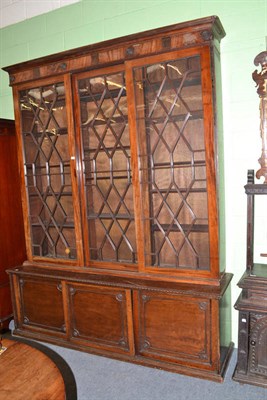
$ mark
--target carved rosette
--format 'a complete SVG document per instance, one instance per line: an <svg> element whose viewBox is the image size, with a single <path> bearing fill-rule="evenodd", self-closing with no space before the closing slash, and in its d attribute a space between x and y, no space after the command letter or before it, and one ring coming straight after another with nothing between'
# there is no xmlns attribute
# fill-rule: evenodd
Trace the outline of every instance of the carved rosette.
<svg viewBox="0 0 267 400"><path fill-rule="evenodd" d="M264 178L264 183L267 183L267 50L257 55L253 62L257 66L261 65L261 71L255 70L252 75L253 79L256 83L257 88L257 92L260 98L260 106L259 104L260 112L260 132L262 140L262 151L261 156L258 161L262 167L256 172L256 177L259 179L262 175Z"/></svg>

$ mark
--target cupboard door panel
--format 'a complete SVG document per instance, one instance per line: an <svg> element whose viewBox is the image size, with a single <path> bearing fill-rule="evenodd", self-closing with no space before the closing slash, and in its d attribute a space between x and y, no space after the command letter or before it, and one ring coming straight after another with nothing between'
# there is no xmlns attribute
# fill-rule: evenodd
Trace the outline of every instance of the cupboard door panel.
<svg viewBox="0 0 267 400"><path fill-rule="evenodd" d="M70 285L69 290L71 325L71 334L72 340L77 340L82 341L87 345L104 348L108 350L115 350L121 352L133 352L132 316L131 297L130 291L121 289L99 286L99 287L88 285Z"/></svg>
<svg viewBox="0 0 267 400"><path fill-rule="evenodd" d="M142 291L139 293L135 294L135 306L139 316L137 325L138 327L138 350L140 354L151 357L179 363L185 361L193 363L198 362L205 363L209 363L211 358L210 349L210 302L206 299L177 295L171 295L164 293L154 293L147 291Z"/></svg>
<svg viewBox="0 0 267 400"><path fill-rule="evenodd" d="M249 354L249 358L248 362L249 370L252 374L256 374L260 375L265 378L267 377L267 318L266 314L262 314L250 313L250 333Z"/></svg>
<svg viewBox="0 0 267 400"><path fill-rule="evenodd" d="M41 328L43 329L61 332L65 332L65 326L63 306L63 301L61 289L61 284L58 282L46 281L48 282L26 279L20 279L20 283L22 316L23 321L21 321L23 325L27 325L30 329L34 328L36 329Z"/></svg>

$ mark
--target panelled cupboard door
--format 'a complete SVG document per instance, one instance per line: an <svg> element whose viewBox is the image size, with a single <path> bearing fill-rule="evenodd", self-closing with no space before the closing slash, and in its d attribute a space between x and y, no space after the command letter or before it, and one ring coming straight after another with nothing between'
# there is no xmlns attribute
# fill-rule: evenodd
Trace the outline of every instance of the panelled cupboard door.
<svg viewBox="0 0 267 400"><path fill-rule="evenodd" d="M70 112L71 95L67 78L59 77L57 81L45 80L25 85L21 85L16 89L15 96L17 128L19 133L18 139L21 150L21 171L25 171L22 177L23 181L23 201L26 230L28 259L33 261L54 262L74 265L81 262L81 243L79 239L79 221L77 217L79 208L77 197L77 184L75 178L75 154L72 134L73 132L71 110Z"/></svg>
<svg viewBox="0 0 267 400"><path fill-rule="evenodd" d="M20 310L18 314L20 319L18 322L19 329L26 329L33 332L44 332L48 335L51 331L51 334L60 336L65 335L65 323L63 301L61 281L37 280L30 278L19 278L20 294Z"/></svg>
<svg viewBox="0 0 267 400"><path fill-rule="evenodd" d="M134 305L137 329L137 353L146 357L164 360L164 361L192 365L200 365L205 369L205 363L207 368L211 366L211 307L209 299L188 296L179 294L157 293L150 291L143 290L141 291L136 291L134 297Z"/></svg>
<svg viewBox="0 0 267 400"><path fill-rule="evenodd" d="M249 332L250 339L249 348L248 367L249 373L257 375L266 378L267 376L267 315L259 313L258 314L250 312L250 334Z"/></svg>
<svg viewBox="0 0 267 400"><path fill-rule="evenodd" d="M133 354L134 350L133 338L132 315L132 307L131 294L130 290L103 286L74 284L68 284L68 289L70 324L70 340L74 343L121 353Z"/></svg>
<svg viewBox="0 0 267 400"><path fill-rule="evenodd" d="M204 276L218 277L218 228L215 163L214 159L215 143L213 128L213 103L211 79L211 57L209 47L186 49L129 61L117 66L82 73L75 76L73 87L77 106L75 115L81 153L83 221L87 264L119 269L123 268L167 274L183 273Z"/></svg>

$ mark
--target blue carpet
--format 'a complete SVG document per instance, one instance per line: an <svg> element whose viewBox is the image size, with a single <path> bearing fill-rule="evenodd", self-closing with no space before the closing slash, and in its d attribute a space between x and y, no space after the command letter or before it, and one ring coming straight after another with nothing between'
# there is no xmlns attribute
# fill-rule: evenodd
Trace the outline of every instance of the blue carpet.
<svg viewBox="0 0 267 400"><path fill-rule="evenodd" d="M224 383L217 383L150 368L114 360L85 353L48 344L45 344L63 357L73 371L76 380L78 393L78 400L267 400L267 389L250 385L243 385L233 381L231 378L235 367L237 350L234 351L229 367L227 371Z"/></svg>

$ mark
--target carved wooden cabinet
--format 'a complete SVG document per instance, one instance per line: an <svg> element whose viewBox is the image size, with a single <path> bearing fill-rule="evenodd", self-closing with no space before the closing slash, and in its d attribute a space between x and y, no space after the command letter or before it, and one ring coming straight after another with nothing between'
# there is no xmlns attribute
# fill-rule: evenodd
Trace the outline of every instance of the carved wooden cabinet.
<svg viewBox="0 0 267 400"><path fill-rule="evenodd" d="M233 379L242 383L247 383L260 386L267 387L267 290L266 237L266 221L267 169L267 154L266 150L267 142L267 51L263 51L256 56L254 60L255 66L259 66L261 70L255 70L251 76L256 83L257 91L259 98L260 122L260 133L262 144L262 151L259 160L260 168L255 175L257 179L264 178L264 179L255 184L254 175L254 170L248 170L248 179L245 189L247 197L247 252L246 269L238 284L241 289L241 293L236 302L235 307L239 312L238 358L236 367L234 372Z"/></svg>
<svg viewBox="0 0 267 400"><path fill-rule="evenodd" d="M22 211L20 189L20 183L18 170L17 151L15 131L15 124L13 120L4 119L0 119L0 197L1 201L0 212L0 224L1 228L0 233L0 330L7 329L10 321L13 315L12 309L10 289L9 278L6 270L17 265L22 263L26 259L26 254L24 233Z"/></svg>
<svg viewBox="0 0 267 400"><path fill-rule="evenodd" d="M88 46L5 68L8 72L13 90L18 137L21 154L20 158L25 229L27 234L27 260L20 266L10 271L15 315L15 334L48 341L99 354L218 381L222 379L232 346L229 335L229 283L232 275L225 273L223 250L223 208L219 209L218 197L223 194L222 171L218 171L218 148L221 142L220 106L214 100L220 98L219 42L225 33L217 17L208 17Z"/></svg>
<svg viewBox="0 0 267 400"><path fill-rule="evenodd" d="M267 192L267 188L266 184L254 183L254 171L249 169L248 178L248 182L245 188L247 196L247 267L238 284L242 291L234 307L239 311L238 354L237 364L234 372L233 379L242 383L246 383L260 386L267 387L267 287L267 266L262 258L262 263L255 262L254 245L255 217L254 210L258 200L258 209L259 207L259 198L266 198ZM261 254L261 256L266 256L266 254Z"/></svg>

